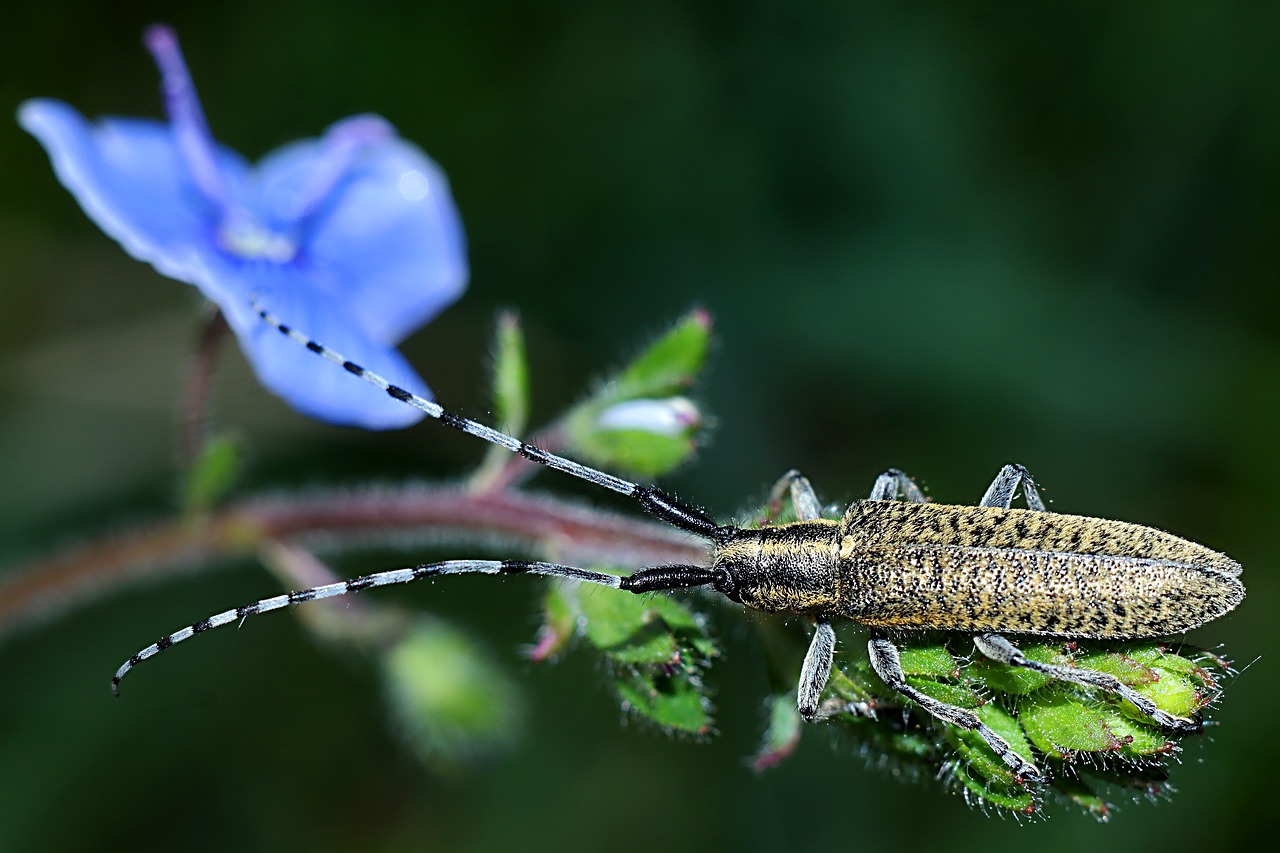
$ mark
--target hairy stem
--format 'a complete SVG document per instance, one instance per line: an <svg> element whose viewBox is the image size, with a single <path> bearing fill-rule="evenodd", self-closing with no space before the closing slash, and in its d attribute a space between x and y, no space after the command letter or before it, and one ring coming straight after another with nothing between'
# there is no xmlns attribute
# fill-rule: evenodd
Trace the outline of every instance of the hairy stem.
<svg viewBox="0 0 1280 853"><path fill-rule="evenodd" d="M515 492L478 495L454 488L428 485L401 485L355 490L314 491L296 495L246 498L199 517L164 521L94 539L6 572L0 583L0 635L45 621L131 583L202 571L223 560L253 558L267 542L299 542L331 552L396 542L408 548L431 544L484 545L487 549L577 564L605 565L627 570L662 563L697 564L705 559L705 547L685 534L646 519L625 516L554 497Z"/></svg>
<svg viewBox="0 0 1280 853"><path fill-rule="evenodd" d="M199 457L206 441L210 390L218 354L229 330L226 320L216 305L208 303L181 395L178 431L179 444L178 449L180 468L189 469Z"/></svg>

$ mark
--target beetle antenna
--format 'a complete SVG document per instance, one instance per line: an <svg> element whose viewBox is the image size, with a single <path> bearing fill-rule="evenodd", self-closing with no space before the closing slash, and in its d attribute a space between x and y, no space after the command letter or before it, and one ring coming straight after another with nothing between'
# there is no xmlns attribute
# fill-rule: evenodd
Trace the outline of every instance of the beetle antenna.
<svg viewBox="0 0 1280 853"><path fill-rule="evenodd" d="M249 616L280 609L295 604L339 596L372 588L410 582L439 575L476 573L493 575L532 574L591 583L638 593L685 588L716 583L724 578L723 571L694 566L670 565L639 570L626 578L575 567L535 561L509 560L452 560L371 574L260 600L256 602L219 613L160 638L157 642L139 651L118 668L112 680L113 694L120 696L119 685L125 675L143 661L176 644L208 630L243 620Z"/></svg>
<svg viewBox="0 0 1280 853"><path fill-rule="evenodd" d="M349 360L344 356L291 327L263 308L255 298L252 305L262 320L312 352L340 366L348 372L381 389L393 398L417 409L448 426L508 450L536 463L635 499L643 508L661 520L678 528L722 544L732 538L735 528L719 525L701 510L652 485L637 484L546 451L485 425L449 412L440 405L393 384L381 376Z"/></svg>

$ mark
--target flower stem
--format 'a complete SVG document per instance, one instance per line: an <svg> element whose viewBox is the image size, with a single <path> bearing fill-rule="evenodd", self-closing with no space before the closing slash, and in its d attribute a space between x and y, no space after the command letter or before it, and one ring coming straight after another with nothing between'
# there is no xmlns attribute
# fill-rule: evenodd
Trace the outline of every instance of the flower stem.
<svg viewBox="0 0 1280 853"><path fill-rule="evenodd" d="M170 520L95 539L6 572L0 586L0 634L53 619L74 607L135 582L202 571L221 560L256 556L265 542L318 541L331 551L350 550L392 539L408 548L442 543L500 545L503 552L626 569L666 563L696 563L705 559L704 547L681 532L647 519L626 516L553 497L516 492L477 495L460 489L426 485L394 486L241 499L201 517Z"/></svg>
<svg viewBox="0 0 1280 853"><path fill-rule="evenodd" d="M182 469L190 469L200 456L208 435L208 404L213 375L221 345L226 339L229 328L224 316L215 304L207 303L205 315L191 359L180 403L178 431L179 437L179 464Z"/></svg>

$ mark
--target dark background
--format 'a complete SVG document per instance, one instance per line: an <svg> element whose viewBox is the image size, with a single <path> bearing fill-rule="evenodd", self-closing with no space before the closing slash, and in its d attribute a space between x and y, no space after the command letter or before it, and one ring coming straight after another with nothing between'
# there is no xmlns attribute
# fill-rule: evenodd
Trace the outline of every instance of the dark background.
<svg viewBox="0 0 1280 853"><path fill-rule="evenodd" d="M216 136L253 157L355 112L381 112L447 168L468 230L474 274L470 292L404 348L443 400L482 416L489 327L498 308L517 307L527 323L538 414L546 420L681 311L700 304L716 317L718 345L699 395L718 423L699 460L666 482L725 517L751 504L785 468L803 468L826 500L858 498L890 464L916 475L940 501L975 502L1004 461L1027 464L1058 510L1144 521L1224 550L1245 564L1249 597L1240 609L1194 636L1252 666L1231 684L1211 735L1185 753L1173 803L1126 805L1107 827L1055 805L1052 820L1022 828L972 811L934 786L903 786L815 732L782 768L759 777L744 766L761 725L765 683L759 647L736 619L719 620L731 655L714 669L722 736L700 745L620 722L604 677L583 655L535 669L517 655L536 625L534 585L474 579L384 597L439 610L483 640L526 686L524 738L508 757L444 776L422 771L387 727L376 680L365 664L326 653L287 615L188 649L114 703L105 683L120 659L158 633L277 588L253 565L115 592L0 646L0 849L616 850L1027 846L1034 849L1244 849L1274 825L1276 583L1280 309L1280 5L742 2L353 4L314 2L224 3L182 13L163 4L22 3L7 9L0 41L0 113L37 94L64 99L88 115L161 115L156 73L139 35L155 19L176 25ZM0 143L0 565L172 511L176 390L196 326L196 293L131 260L88 221L54 179L40 147L10 122ZM308 423L254 385L237 351L227 351L217 390L219 424L239 427L254 455L244 490L461 475L482 450L431 427L373 435ZM539 488L577 493L563 478L542 477Z"/></svg>

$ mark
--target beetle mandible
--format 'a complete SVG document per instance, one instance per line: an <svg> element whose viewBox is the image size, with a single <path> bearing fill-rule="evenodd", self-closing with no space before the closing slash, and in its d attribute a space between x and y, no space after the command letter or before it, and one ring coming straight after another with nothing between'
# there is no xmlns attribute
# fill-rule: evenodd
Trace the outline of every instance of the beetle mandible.
<svg viewBox="0 0 1280 853"><path fill-rule="evenodd" d="M790 497L797 521L770 527L748 528L718 524L706 513L657 487L633 483L538 448L413 395L300 333L255 303L262 320L313 352L448 426L500 446L527 459L629 497L659 520L710 541L709 566L667 565L639 570L625 577L533 560L454 560L374 574L270 598L220 613L168 635L130 657L116 672L112 686L117 695L122 677L142 660L206 630L289 605L444 574L533 574L560 577L641 593L710 586L732 600L759 611L801 615L816 624L797 687L797 708L804 719L815 722L829 712L818 704L832 667L835 645L834 620L845 619L870 627L870 665L887 686L946 723L977 732L1014 773L1028 781L1044 778L1037 766L1018 754L973 711L944 703L908 684L889 630L938 630L970 633L979 652L996 661L1121 696L1158 725L1181 731L1196 730L1198 722L1167 713L1109 673L1030 660L1004 634L1128 641L1184 633L1228 612L1245 597L1238 564L1225 555L1160 530L1126 522L1048 512L1029 473L1021 465L1004 465L977 506L930 504L913 480L893 469L879 476L867 500L854 502L839 520L824 518L810 482L794 470L778 481L772 498ZM1010 507L1020 488L1028 509Z"/></svg>

